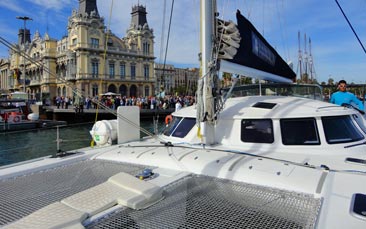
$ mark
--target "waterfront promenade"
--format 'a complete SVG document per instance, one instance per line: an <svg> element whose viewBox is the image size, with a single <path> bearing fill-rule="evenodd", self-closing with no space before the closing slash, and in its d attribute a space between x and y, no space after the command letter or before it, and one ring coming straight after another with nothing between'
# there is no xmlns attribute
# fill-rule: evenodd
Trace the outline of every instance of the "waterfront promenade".
<svg viewBox="0 0 366 229"><path fill-rule="evenodd" d="M84 108L82 112L76 112L75 108L71 105L66 109L61 108L57 108L57 106L43 106L43 113L47 119L61 121L59 120L66 121L69 123L73 123L92 122L96 120L96 114L98 111L97 120L112 119L116 119L116 116L112 114L108 111L103 109L96 109L92 108L86 109ZM153 120L153 118L157 116L161 119L165 119L166 115L168 115L174 112L174 108L163 109L160 108L156 109L140 109L140 120Z"/></svg>

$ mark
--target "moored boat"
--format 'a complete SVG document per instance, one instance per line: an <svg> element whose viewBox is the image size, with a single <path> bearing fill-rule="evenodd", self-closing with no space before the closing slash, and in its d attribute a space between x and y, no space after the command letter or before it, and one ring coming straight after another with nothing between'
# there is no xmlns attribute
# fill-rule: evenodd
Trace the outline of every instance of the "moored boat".
<svg viewBox="0 0 366 229"><path fill-rule="evenodd" d="M39 113L32 113L29 104L27 100L23 99L16 98L14 99L0 99L0 132L16 131L23 130L28 130L47 127L53 127L59 125L65 125L68 124L64 121L43 120L39 119Z"/></svg>

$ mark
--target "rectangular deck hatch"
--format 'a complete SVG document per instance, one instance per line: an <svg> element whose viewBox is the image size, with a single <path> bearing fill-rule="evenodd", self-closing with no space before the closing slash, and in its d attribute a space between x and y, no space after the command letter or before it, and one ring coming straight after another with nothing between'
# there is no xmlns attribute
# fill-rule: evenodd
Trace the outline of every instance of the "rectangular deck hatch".
<svg viewBox="0 0 366 229"><path fill-rule="evenodd" d="M278 104L274 103L262 102L257 102L257 103L252 106L252 107L261 108L267 109L271 109Z"/></svg>

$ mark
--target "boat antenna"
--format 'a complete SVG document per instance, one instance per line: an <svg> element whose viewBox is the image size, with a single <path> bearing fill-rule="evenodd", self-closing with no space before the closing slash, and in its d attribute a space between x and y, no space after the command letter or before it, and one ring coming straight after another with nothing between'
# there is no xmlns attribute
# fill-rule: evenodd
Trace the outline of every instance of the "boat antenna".
<svg viewBox="0 0 366 229"><path fill-rule="evenodd" d="M336 3L341 11L343 15L350 27L357 39L362 48L366 55L366 50L358 36L352 25L345 14L342 8L338 2L339 1L335 0Z"/></svg>

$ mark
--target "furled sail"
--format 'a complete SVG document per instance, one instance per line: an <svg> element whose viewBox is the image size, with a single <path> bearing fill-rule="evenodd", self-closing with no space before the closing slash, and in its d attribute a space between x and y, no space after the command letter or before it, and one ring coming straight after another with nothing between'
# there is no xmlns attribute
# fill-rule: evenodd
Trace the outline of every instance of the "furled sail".
<svg viewBox="0 0 366 229"><path fill-rule="evenodd" d="M237 25L229 21L228 22L219 20L217 24L218 38L220 41L220 45L218 58L220 61L220 71L262 79L275 82L286 82L290 83L295 81L296 75L289 66L254 27L238 10L236 15L237 17Z"/></svg>

